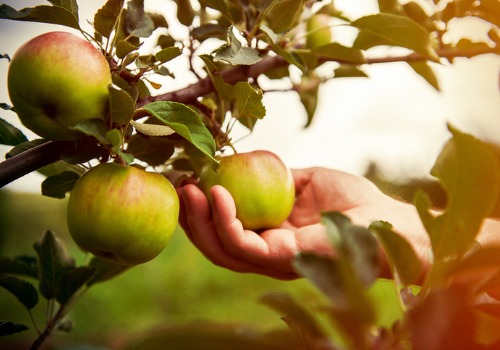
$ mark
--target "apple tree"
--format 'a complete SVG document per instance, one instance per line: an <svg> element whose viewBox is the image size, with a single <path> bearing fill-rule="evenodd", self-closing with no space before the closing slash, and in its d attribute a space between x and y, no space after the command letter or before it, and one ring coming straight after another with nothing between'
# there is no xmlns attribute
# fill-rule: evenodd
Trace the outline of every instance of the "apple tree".
<svg viewBox="0 0 500 350"><path fill-rule="evenodd" d="M106 85L106 108L102 114L91 112L71 120L77 114L59 115L59 106L77 91L83 105L93 98L84 70L65 70L65 76L43 78L46 69L32 65L30 52L18 57L2 54L1 58L10 61L15 77L10 84L11 100L1 104L6 118L0 120L0 143L13 147L0 164L0 187L35 170L47 176L40 191L45 196L64 198L87 173L109 162L160 173L176 187L184 181L197 180L205 167L218 168L218 155L238 150L231 133L237 124L251 131L267 115L262 96L273 90L268 83L277 80L288 82L282 91L295 91L303 106L306 128L314 120L319 91L324 82L342 77L369 79L365 67L403 62L435 89L440 87L433 69L436 65L500 53L500 1L492 0L378 1L378 12L358 18L349 18L331 1L283 0L236 1L214 0L175 0L177 25L183 26L183 36L173 34L165 16L145 10L143 0L107 0L92 18L80 18L77 0L50 1L47 5L18 9L0 4L0 19L54 24L77 33L107 63L105 75L111 78ZM432 243L432 264L423 281L419 280L423 268L410 244L393 231L390 223L377 221L367 228L356 226L340 213L324 213L324 223L339 255L334 259L300 253L294 261L295 270L326 295L328 303L315 315L288 295L268 295L261 300L280 314L294 336L292 344L275 344L275 348L318 349L490 349L500 345L500 337L490 330L500 326L500 309L498 290L500 283L500 248L481 248L475 240L484 218L499 214L500 166L497 148L449 125L450 138L431 171L447 192L447 205L439 215L431 214L432 204L426 192L420 191L413 201ZM29 312L43 298L56 306L31 347L37 349L63 322L72 305L90 287L125 271L130 267L94 256L86 266L77 266L55 234L49 231L34 246L36 255L0 258L0 285L16 296ZM378 243L385 249L404 315L389 329L376 323L375 306L365 293L378 277ZM473 18L489 27L482 40L452 39L453 23ZM15 94L30 76L43 79L30 92L41 96L38 112ZM54 72L66 68L65 55L80 51L77 44L68 44L53 58ZM331 29L337 26L349 27L355 34L351 43L338 42ZM16 112L23 124L41 137L30 140L8 121ZM7 335L24 330L28 327L8 320L0 322L0 334ZM164 91L163 81L181 81L188 75L193 82L178 89ZM49 128L47 120L56 121L65 128L62 137ZM65 78L72 87L63 93L55 85ZM173 62L182 62L183 73L168 68ZM40 107L46 119L35 123ZM319 327L320 313L330 321ZM83 23L91 22L91 31L83 29ZM253 343L256 348L266 348L266 343ZM202 348L204 344L191 344L191 348ZM379 47L389 47L395 50L379 51Z"/></svg>

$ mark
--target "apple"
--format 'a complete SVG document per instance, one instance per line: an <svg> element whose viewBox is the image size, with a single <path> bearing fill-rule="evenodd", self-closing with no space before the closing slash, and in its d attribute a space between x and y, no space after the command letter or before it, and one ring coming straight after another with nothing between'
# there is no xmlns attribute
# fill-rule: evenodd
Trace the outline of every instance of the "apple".
<svg viewBox="0 0 500 350"><path fill-rule="evenodd" d="M172 236L177 224L179 212L179 199L173 186L164 176L131 166L126 166L113 163L108 163L95 166L81 176L76 183L70 195L67 211L67 222L69 231L76 244L82 249L89 252L98 257L111 260L122 265L135 265L147 262L155 257L166 247Z"/></svg>
<svg viewBox="0 0 500 350"><path fill-rule="evenodd" d="M234 199L236 206L237 217L242 223L244 228L254 230L278 227L286 220L292 210L295 198L295 191L293 178L291 172L277 155L264 149L246 153L238 153L227 156L219 157L220 163L218 173L209 166L205 166L200 173L200 187L209 197L209 189L215 185L221 185L229 191Z"/></svg>
<svg viewBox="0 0 500 350"><path fill-rule="evenodd" d="M74 140L83 134L72 128L80 122L88 119L105 118L108 107L108 87L112 82L109 64L103 55L89 42L70 33L64 32L50 32L38 36L28 41L17 50L13 56L8 71L8 89L11 101L22 123L29 129L43 138L54 140Z"/></svg>

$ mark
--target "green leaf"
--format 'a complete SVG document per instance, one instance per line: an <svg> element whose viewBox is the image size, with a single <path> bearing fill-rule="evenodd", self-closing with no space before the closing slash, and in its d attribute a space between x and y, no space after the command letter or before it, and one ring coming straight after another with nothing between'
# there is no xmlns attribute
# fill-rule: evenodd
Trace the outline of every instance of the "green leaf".
<svg viewBox="0 0 500 350"><path fill-rule="evenodd" d="M304 8L306 1L304 0L282 0L278 1L274 1L266 15L266 25L276 33L281 33L286 32L296 26L299 20Z"/></svg>
<svg viewBox="0 0 500 350"><path fill-rule="evenodd" d="M311 52L313 52L328 60L344 62L347 63L364 64L366 61L363 54L361 50L356 48L348 47L342 45L337 43L330 43L318 46L311 49Z"/></svg>
<svg viewBox="0 0 500 350"><path fill-rule="evenodd" d="M300 85L295 85L294 90L298 93L301 102L305 109L307 116L307 121L304 127L306 128L309 127L314 117L318 101L318 94L319 90L320 82L319 78L315 76L311 72L311 74L303 76Z"/></svg>
<svg viewBox="0 0 500 350"><path fill-rule="evenodd" d="M436 261L440 261L450 256L462 256L473 245L484 218L489 215L498 199L498 195L500 188L500 166L493 150L490 146L469 134L463 133L449 126L452 137L444 147L430 173L439 179L446 190L448 199L444 213L435 216L430 213L431 204L428 197L421 192L416 197L415 202L419 215L430 238L434 257Z"/></svg>
<svg viewBox="0 0 500 350"><path fill-rule="evenodd" d="M234 117L238 119L242 124L247 126L251 131L256 121L255 120L264 118L266 111L265 107L262 102L262 91L254 89L248 82L239 82L234 86L235 100L235 108L233 112Z"/></svg>
<svg viewBox="0 0 500 350"><path fill-rule="evenodd" d="M235 35L233 31L234 27L231 26L228 31L227 38L228 44L223 46L215 51L214 61L225 61L233 65L250 65L254 64L258 62L262 59L256 49L244 46Z"/></svg>
<svg viewBox="0 0 500 350"><path fill-rule="evenodd" d="M418 74L426 80L432 87L438 91L440 91L439 83L437 77L432 69L428 64L427 62L409 62L410 67Z"/></svg>
<svg viewBox="0 0 500 350"><path fill-rule="evenodd" d="M278 55L285 59L289 63L294 65L300 69L304 74L306 70L305 63L300 55L296 54L293 50L291 51L285 49L278 45L278 41L281 40L281 36L273 32L272 29L262 24L260 28L265 35L269 44L270 48Z"/></svg>
<svg viewBox="0 0 500 350"><path fill-rule="evenodd" d="M175 148L169 139L162 137L149 137L139 134L137 134L132 136L128 143L127 152L135 156L134 157L143 161L153 166L162 164L168 160L173 155Z"/></svg>
<svg viewBox="0 0 500 350"><path fill-rule="evenodd" d="M341 258L345 263L349 264L353 271L365 287L371 285L379 275L381 259L378 242L373 233L367 228L361 226L353 225L350 220L344 215L338 212L330 212L322 214L322 220L326 227L328 235L333 243Z"/></svg>
<svg viewBox="0 0 500 350"><path fill-rule="evenodd" d="M56 300L61 304L66 303L75 293L89 282L96 272L94 268L85 266L80 266L69 269L63 272L60 277L60 282L57 289L56 294Z"/></svg>
<svg viewBox="0 0 500 350"><path fill-rule="evenodd" d="M36 288L32 284L28 282L13 276L0 276L0 287L4 288L12 294L29 310L36 306L38 302L38 294Z"/></svg>
<svg viewBox="0 0 500 350"><path fill-rule="evenodd" d="M112 32L115 27L117 21L118 21L125 2L125 0L108 0L105 5L100 8L96 13L94 17L94 27L96 31L106 38L110 37Z"/></svg>
<svg viewBox="0 0 500 350"><path fill-rule="evenodd" d="M423 272L423 266L421 260L419 259L410 243L397 233L393 231L391 224L386 222L378 221L371 224L369 228L375 233L384 248L385 252L395 280L405 285L409 285L417 283Z"/></svg>
<svg viewBox="0 0 500 350"><path fill-rule="evenodd" d="M130 268L130 267L114 263L111 261L93 257L88 265L94 272L93 276L86 282L88 286L109 280L117 276Z"/></svg>
<svg viewBox="0 0 500 350"><path fill-rule="evenodd" d="M28 330L29 329L27 326L13 322L0 320L0 337L10 335L24 331Z"/></svg>
<svg viewBox="0 0 500 350"><path fill-rule="evenodd" d="M123 59L122 63L121 64L122 67L126 67L131 63L135 61L135 59L139 56L139 52L134 52L139 49L141 45L136 45L127 40L120 40L116 45L116 54L118 58Z"/></svg>
<svg viewBox="0 0 500 350"><path fill-rule="evenodd" d="M199 57L203 60L206 66L207 72L215 88L220 99L226 100L230 100L234 98L234 91L233 86L225 82L222 77L217 70L212 57L208 55L200 55Z"/></svg>
<svg viewBox="0 0 500 350"><path fill-rule="evenodd" d="M37 278L38 274L37 267L37 262L35 257L21 256L14 258L0 257L0 274L9 274L20 275L35 278Z"/></svg>
<svg viewBox="0 0 500 350"><path fill-rule="evenodd" d="M118 88L114 86L109 86L108 89L109 94L110 112L112 121L118 125L124 125L131 121L133 113L135 109L135 103L131 95L126 91Z"/></svg>
<svg viewBox="0 0 500 350"><path fill-rule="evenodd" d="M153 20L144 10L144 0L129 0L127 3L127 9L125 19L125 26L130 36L140 37L145 38L149 37L155 29L155 24Z"/></svg>
<svg viewBox="0 0 500 350"><path fill-rule="evenodd" d="M301 348L308 349L313 349L319 344L325 343L327 341L328 337L323 331L314 317L301 303L293 299L289 294L281 292L276 292L272 293L269 293L260 298L260 302L270 307L280 313L282 319L287 325L292 332L294 338L298 340Z"/></svg>
<svg viewBox="0 0 500 350"><path fill-rule="evenodd" d="M7 153L6 154L6 159L11 158L28 150L36 147L47 142L48 142L48 140L42 139L33 139L35 140L26 141L21 143L17 145L13 148Z"/></svg>
<svg viewBox="0 0 500 350"><path fill-rule="evenodd" d="M7 19L21 21L37 22L67 26L74 29L81 30L78 22L78 18L72 13L63 7L42 5L31 8L25 8L19 11L5 4L0 4L0 19Z"/></svg>
<svg viewBox="0 0 500 350"><path fill-rule="evenodd" d="M98 118L93 119L87 119L80 122L73 126L73 129L80 131L87 135L95 137L100 143L106 144L107 142L105 136L108 130L104 120Z"/></svg>
<svg viewBox="0 0 500 350"><path fill-rule="evenodd" d="M232 23L233 22L231 14L227 5L225 1L223 0L200 0L200 3L205 6L212 8L220 12L228 21Z"/></svg>
<svg viewBox="0 0 500 350"><path fill-rule="evenodd" d="M368 76L365 72L358 67L357 66L347 65L339 65L341 66L334 70L334 78L339 78L350 77L348 78L357 77L362 77L367 78Z"/></svg>
<svg viewBox="0 0 500 350"><path fill-rule="evenodd" d="M60 199L65 198L66 194L72 190L77 180L79 179L80 175L72 171L65 171L57 175L51 176L47 178L42 182L41 187L42 191L42 195L49 197Z"/></svg>
<svg viewBox="0 0 500 350"><path fill-rule="evenodd" d="M58 6L64 8L74 15L78 20L78 7L77 0L47 0L55 6Z"/></svg>
<svg viewBox="0 0 500 350"><path fill-rule="evenodd" d="M34 248L38 256L39 264L39 289L42 295L47 299L51 299L55 298L61 275L67 270L75 266L75 262L69 255L62 241L51 231L46 231L38 241L34 244Z"/></svg>
<svg viewBox="0 0 500 350"><path fill-rule="evenodd" d="M351 25L359 29L360 33L356 39L353 46L365 50L374 46L381 45L388 45L404 47L415 51L430 60L438 62L439 58L434 49L432 36L421 26L409 17L386 13L380 13L363 17L352 22Z"/></svg>
<svg viewBox="0 0 500 350"><path fill-rule="evenodd" d="M66 164L64 165L60 164L54 168L61 169L56 173L51 175L55 175L64 171L67 170L75 172L81 175L83 172L81 167L76 165L87 162L105 155L106 150L99 144L95 138L90 136L88 137L82 137L75 141L75 147L69 150L62 153L61 158Z"/></svg>
<svg viewBox="0 0 500 350"><path fill-rule="evenodd" d="M360 280L358 280L341 260L334 260L330 258L319 256L309 253L301 253L293 260L293 267L300 275L306 278L330 299L336 309L345 313L350 313L360 321L372 322L376 319L374 308L367 296Z"/></svg>
<svg viewBox="0 0 500 350"><path fill-rule="evenodd" d="M0 143L6 145L15 146L23 142L28 141L27 137L18 129L3 119L0 119Z"/></svg>
<svg viewBox="0 0 500 350"><path fill-rule="evenodd" d="M188 141L205 155L206 155L215 167L218 163L214 157L216 147L214 139L206 127L198 113L189 107L183 104L175 102L162 101L148 104L136 111L135 115L138 117L149 115L154 117L173 130Z"/></svg>
<svg viewBox="0 0 500 350"><path fill-rule="evenodd" d="M155 58L162 63L168 62L169 61L177 57L182 54L181 50L177 47L173 46L172 47L168 47L161 50L155 54Z"/></svg>

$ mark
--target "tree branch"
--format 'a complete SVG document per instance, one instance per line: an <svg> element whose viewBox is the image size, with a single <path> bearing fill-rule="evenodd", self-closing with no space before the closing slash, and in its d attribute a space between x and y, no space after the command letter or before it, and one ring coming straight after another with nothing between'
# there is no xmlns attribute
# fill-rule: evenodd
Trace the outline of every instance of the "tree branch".
<svg viewBox="0 0 500 350"><path fill-rule="evenodd" d="M27 174L61 159L63 153L76 147L76 143L72 141L49 141L19 154L0 163L0 188L15 180Z"/></svg>

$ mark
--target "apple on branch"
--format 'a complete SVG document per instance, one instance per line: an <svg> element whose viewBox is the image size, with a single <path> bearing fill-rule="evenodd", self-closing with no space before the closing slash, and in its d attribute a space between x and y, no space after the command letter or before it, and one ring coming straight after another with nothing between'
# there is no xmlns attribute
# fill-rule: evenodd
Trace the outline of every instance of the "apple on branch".
<svg viewBox="0 0 500 350"><path fill-rule="evenodd" d="M126 166L115 163L98 164L82 175L73 188L68 204L67 221L69 231L73 239L80 248L102 258L111 260L122 265L135 265L147 262L157 256L168 244L176 227L179 213L179 200L173 185L163 176L157 173L150 172L131 166Z"/></svg>
<svg viewBox="0 0 500 350"><path fill-rule="evenodd" d="M218 172L214 171L209 165L205 166L200 175L200 187L209 196L210 188L217 184L226 188L233 196L236 206L237 218L241 221L244 228L254 230L278 227L287 219L292 210L295 198L295 190L293 178L291 172L277 155L269 151L259 150L253 152L239 153L221 157Z"/></svg>
<svg viewBox="0 0 500 350"><path fill-rule="evenodd" d="M80 131L73 128L76 124L89 119L105 118L108 107L108 87L112 82L109 64L103 55L89 42L70 33L64 32L50 32L38 36L28 41L18 49L12 58L8 73L8 91L15 110L24 125L38 135L44 138L52 140L73 140L83 135Z"/></svg>

